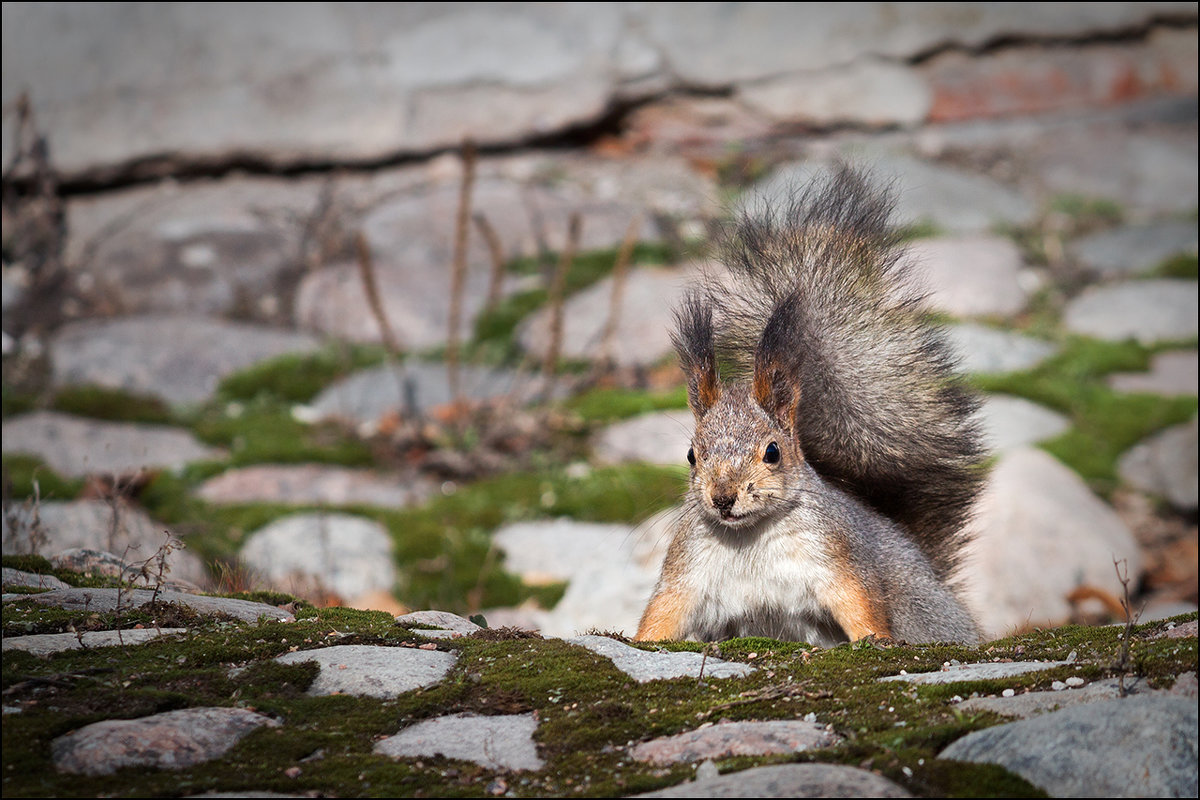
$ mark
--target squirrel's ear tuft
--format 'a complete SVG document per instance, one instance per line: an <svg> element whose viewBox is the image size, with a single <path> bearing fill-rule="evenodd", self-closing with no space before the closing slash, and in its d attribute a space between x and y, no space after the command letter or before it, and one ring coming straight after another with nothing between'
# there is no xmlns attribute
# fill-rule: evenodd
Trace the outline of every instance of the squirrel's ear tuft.
<svg viewBox="0 0 1200 800"><path fill-rule="evenodd" d="M720 395L720 384L717 371L714 336L713 311L711 300L702 292L694 291L686 296L683 302L675 312L676 326L672 334L672 340L687 379L689 405L698 420L717 402Z"/></svg>
<svg viewBox="0 0 1200 800"><path fill-rule="evenodd" d="M791 296L777 303L766 324L755 352L752 385L754 400L786 431L793 434L797 431L797 416L800 399L801 362L804 356L802 348L798 347L799 310L800 304Z"/></svg>

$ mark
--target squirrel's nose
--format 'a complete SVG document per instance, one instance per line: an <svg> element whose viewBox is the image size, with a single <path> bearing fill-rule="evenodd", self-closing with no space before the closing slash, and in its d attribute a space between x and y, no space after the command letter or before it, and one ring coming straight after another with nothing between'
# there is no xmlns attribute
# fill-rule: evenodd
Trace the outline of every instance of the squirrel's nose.
<svg viewBox="0 0 1200 800"><path fill-rule="evenodd" d="M717 495L715 494L711 496L711 502L714 508L723 513L728 513L736 501L737 497L736 493L732 493L727 495Z"/></svg>

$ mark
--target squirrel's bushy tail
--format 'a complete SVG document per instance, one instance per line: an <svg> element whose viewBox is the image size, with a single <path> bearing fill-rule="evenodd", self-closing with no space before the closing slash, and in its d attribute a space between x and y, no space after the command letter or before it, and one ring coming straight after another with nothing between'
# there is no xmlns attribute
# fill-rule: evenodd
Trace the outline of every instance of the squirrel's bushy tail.
<svg viewBox="0 0 1200 800"><path fill-rule="evenodd" d="M794 431L809 463L820 473L905 528L929 558L940 579L951 576L965 542L964 521L982 485L984 450L974 414L979 403L956 377L954 358L939 328L927 319L920 291L912 285L912 267L889 220L895 200L890 190L873 187L863 174L839 164L827 178L806 185L783 207L747 213L724 237L723 252L734 286L711 285L705 293L714 315L719 361L745 369L772 319L772 338L785 320L787 359L800 396Z"/></svg>

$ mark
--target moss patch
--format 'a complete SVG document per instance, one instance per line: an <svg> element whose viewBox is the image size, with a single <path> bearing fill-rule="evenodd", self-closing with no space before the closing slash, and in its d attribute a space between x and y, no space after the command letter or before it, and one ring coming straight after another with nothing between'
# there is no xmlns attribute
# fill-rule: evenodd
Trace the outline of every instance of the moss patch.
<svg viewBox="0 0 1200 800"><path fill-rule="evenodd" d="M117 389L90 385L63 387L56 394L51 404L54 410L79 416L118 422L136 422L156 424L170 424L173 420L172 414L164 402L158 398L136 394Z"/></svg>
<svg viewBox="0 0 1200 800"><path fill-rule="evenodd" d="M284 403L306 403L331 384L357 370L374 366L384 362L385 352L382 347L369 345L331 345L317 353L284 355L255 365L222 379L217 396L226 401L252 401L265 396Z"/></svg>
<svg viewBox="0 0 1200 800"><path fill-rule="evenodd" d="M1103 378L1113 372L1146 370L1153 353L1167 346L1148 348L1131 341L1112 343L1072 336L1064 344L1060 353L1031 370L1004 375L972 377L971 382L983 391L1018 395L1066 414L1072 420L1072 428L1060 436L1043 444L1045 448L1089 481L1096 490L1107 493L1116 487L1116 462L1120 455L1143 438L1164 427L1187 421L1197 410L1197 400L1190 397L1169 398L1149 395L1117 393L1107 386Z"/></svg>
<svg viewBox="0 0 1200 800"><path fill-rule="evenodd" d="M344 796L483 796L498 774L468 762L429 757L395 760L373 754L374 743L417 721L451 713L501 714L535 712L540 722L535 737L545 769L502 776L513 793L529 796L619 796L660 788L692 778L693 764L658 768L629 758L629 744L690 730L707 721L817 718L845 739L835 748L787 756L730 758L716 764L725 773L761 764L812 761L872 768L921 796L1041 796L1037 789L999 767L938 761L937 753L960 736L1006 721L991 713L963 714L957 707L954 694L1048 688L1052 681L1074 675L1096 678L1112 675L1118 629L1073 627L1028 633L975 648L860 642L826 650L766 639L740 639L721 644L721 656L754 663L758 671L742 679L680 679L637 684L600 656L560 640L463 638L437 641L437 648L458 653L458 664L440 684L387 700L344 696L310 697L305 693L318 673L312 662L284 666L271 660L282 653L337 644L414 646L427 641L379 612L302 608L296 622L251 624L198 618L181 638L132 646L70 651L40 659L21 652L6 654L2 667L6 703L23 709L5 717L3 789L8 796L174 795L251 789ZM73 729L107 718L131 718L187 707L237 705L279 718L282 727L255 731L219 760L179 771L132 769L96 778L59 775L51 765L51 741ZM1077 664L1006 680L926 687L877 682L885 674L937 670L946 660L1063 659L1074 650ZM1132 669L1149 680L1195 668L1196 640L1150 639L1165 623L1136 627ZM54 613L24 600L19 609L35 617Z"/></svg>
<svg viewBox="0 0 1200 800"><path fill-rule="evenodd" d="M567 400L564 407L580 416L585 422L603 424L655 411L687 409L686 387L681 386L669 392L651 393L630 389L611 388L591 390Z"/></svg>

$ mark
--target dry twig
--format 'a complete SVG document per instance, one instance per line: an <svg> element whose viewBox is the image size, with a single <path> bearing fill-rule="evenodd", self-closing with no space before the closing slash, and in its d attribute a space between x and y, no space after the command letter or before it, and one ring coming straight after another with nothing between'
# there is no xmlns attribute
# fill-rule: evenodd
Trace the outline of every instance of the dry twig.
<svg viewBox="0 0 1200 800"><path fill-rule="evenodd" d="M475 223L487 246L491 261L491 268L485 306L485 311L489 312L495 309L499 302L503 283L505 259L502 242L494 228L482 213L476 213L473 217Z"/></svg>
<svg viewBox="0 0 1200 800"><path fill-rule="evenodd" d="M463 173L459 196L459 203L456 221L450 295L449 328L446 349L446 362L451 396L456 405L460 399L459 348L459 333L467 260L471 199L474 180L477 151L471 139L465 139L461 149Z"/></svg>
<svg viewBox="0 0 1200 800"><path fill-rule="evenodd" d="M543 371L547 377L552 377L556 371L560 353L563 333L563 314L564 296L567 274L575 256L581 233L581 216L577 210L570 215L568 227L568 236L549 287L548 298L550 313L549 342L543 364Z"/></svg>

